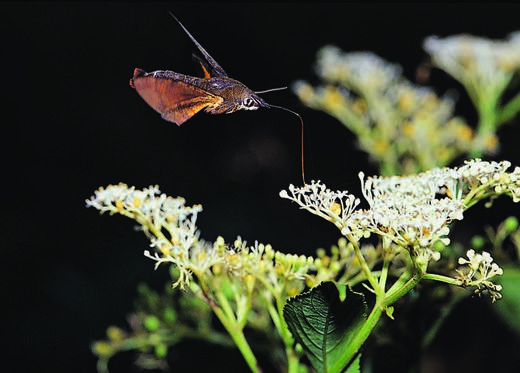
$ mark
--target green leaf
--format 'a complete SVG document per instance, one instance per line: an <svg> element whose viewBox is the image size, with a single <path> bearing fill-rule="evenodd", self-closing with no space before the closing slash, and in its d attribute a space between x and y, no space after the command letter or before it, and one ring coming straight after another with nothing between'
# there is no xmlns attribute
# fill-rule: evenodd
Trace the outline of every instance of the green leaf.
<svg viewBox="0 0 520 373"><path fill-rule="evenodd" d="M518 315L520 315L520 269L516 266L503 266L504 273L496 280L504 287L501 292L503 297L490 307L496 311L507 324L520 336L520 324L518 321Z"/></svg>
<svg viewBox="0 0 520 373"><path fill-rule="evenodd" d="M344 296L340 299L338 288L333 282L324 282L308 292L291 299L284 307L283 314L288 327L296 341L302 346L314 368L321 373L333 373L345 371L349 372L359 372L360 347L351 343L365 323L366 317L366 303L363 295L352 291L349 287L345 287Z"/></svg>

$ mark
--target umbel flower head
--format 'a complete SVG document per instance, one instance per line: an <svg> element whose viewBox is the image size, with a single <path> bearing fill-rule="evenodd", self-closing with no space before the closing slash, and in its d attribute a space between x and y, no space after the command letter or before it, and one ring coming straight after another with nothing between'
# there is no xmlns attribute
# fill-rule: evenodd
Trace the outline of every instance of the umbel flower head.
<svg viewBox="0 0 520 373"><path fill-rule="evenodd" d="M424 42L424 49L430 54L433 65L443 70L460 82L467 92L477 111L479 119L472 147L473 154L489 153L495 151L498 145L496 134L496 129L501 125L508 122L518 114L520 101L520 95L512 90L513 96L508 98L505 94L507 90L514 87L515 78L520 72L520 32L517 31L504 40L495 40L464 34L442 38L435 36L428 37Z"/></svg>
<svg viewBox="0 0 520 373"><path fill-rule="evenodd" d="M179 268L180 276L177 284L183 285L188 283L191 272L205 272L212 266L222 260L212 248L212 244L200 239L196 224L197 214L202 211L201 205L186 206L184 198L179 197L173 198L161 193L157 186L152 186L139 190L122 183L98 189L93 197L86 201L87 205L94 207L102 213L119 214L126 216L136 221L144 232L149 237L151 244L157 251L153 254L146 250L145 255L157 261L157 265L164 262L172 262Z"/></svg>
<svg viewBox="0 0 520 373"><path fill-rule="evenodd" d="M366 178L361 172L362 193L369 206L369 209L356 209L359 199L345 191L332 191L320 182L313 182L300 188L291 185L287 191L283 190L280 195L295 202L301 207L334 223L344 235L355 240L375 234L409 250L425 269L430 260L440 260L440 253L434 250L434 244L439 241L445 245L449 244L450 223L455 220L461 220L465 209L482 199L508 193L516 203L520 200L520 168L516 167L513 172L507 172L510 162L487 162L476 159L459 168L436 168L413 176L397 177L376 177Z"/></svg>
<svg viewBox="0 0 520 373"><path fill-rule="evenodd" d="M440 240L447 245L449 230L448 225L451 221L462 219L463 205L460 192L452 198L438 198L438 194L449 188L455 189L452 172L438 169L411 177L373 177L365 180L364 174L360 173L363 195L371 208L367 209L355 209L360 200L346 191L332 191L319 181L297 188L291 185L288 191L281 191L281 197L290 199L298 203L300 207L327 219L335 224L344 235L351 235L357 239L375 234L388 238L400 246L427 250L435 241ZM435 259L439 259L439 253L429 255Z"/></svg>
<svg viewBox="0 0 520 373"><path fill-rule="evenodd" d="M336 256L349 268L353 262L352 250L362 252L367 255L368 268L378 261L372 255L395 256L405 249L420 271L426 271L429 262L439 260L441 254L433 248L436 242L449 243L448 235L450 222L462 219L464 210L480 200L504 194L511 196L515 202L520 201L520 167L508 172L509 162L489 162L474 160L459 168L434 169L414 176L398 177L366 177L361 173L362 193L368 205L366 209L359 209L360 200L347 191L332 191L320 182L313 182L300 188L291 185L287 191L282 191L280 195L295 202L301 207L334 223L345 236L351 245L342 245ZM343 267L331 264L325 256L315 258L281 253L272 249L270 245L257 244L250 248L239 238L230 247L219 237L213 244L200 238L196 223L197 215L202 209L200 205L187 206L181 197L173 198L161 193L156 185L138 190L123 183L98 189L86 205L111 214L120 214L134 219L150 240L153 251L145 251L145 255L158 263L173 263L178 269L179 276L174 286L185 287L195 275L201 284L210 282L215 285L224 280L238 288L246 288L248 295L260 289L267 289L273 299L296 294L307 284L315 284L317 280L335 279ZM465 286L479 285L487 289L490 276L500 274L494 269L481 275L467 274ZM386 244L376 248L367 245L359 248L358 241L371 235L379 235Z"/></svg>
<svg viewBox="0 0 520 373"><path fill-rule="evenodd" d="M304 81L297 82L294 88L301 101L313 108L325 111L336 118L357 136L360 148L368 153L381 167L381 175L400 174L414 174L438 165L446 165L460 154L468 151L473 135L473 130L461 118L454 116L454 100L448 96L440 97L430 88L418 86L406 80L399 65L390 63L370 52L354 52L346 53L333 46L326 46L319 51L317 60L316 71L323 82L318 88Z"/></svg>
<svg viewBox="0 0 520 373"><path fill-rule="evenodd" d="M200 238L196 223L198 214L202 209L201 205L187 206L183 197L172 198L162 193L156 185L139 190L122 183L115 185L110 185L105 188L99 188L91 198L86 201L87 205L98 209L101 213L120 214L135 220L150 240L153 251L144 251L146 256L156 261L156 267L163 263L173 263L178 269L179 277L174 286L186 287L194 274L199 280L218 277L233 276L238 279L240 286L245 286L251 292L256 283L261 283L276 292L286 291L295 295L301 290L308 271L313 262L313 258L282 253L273 250L270 245L256 244L250 248L239 238L231 245L227 245L220 236L213 244ZM284 289L279 289L282 282Z"/></svg>
<svg viewBox="0 0 520 373"><path fill-rule="evenodd" d="M473 100L480 96L485 97L495 97L501 93L509 83L514 73L520 71L520 31L512 34L505 40L494 40L468 35L457 35L441 38L434 36L428 37L424 42L424 48L432 57L434 64L447 72L467 87Z"/></svg>
<svg viewBox="0 0 520 373"><path fill-rule="evenodd" d="M458 263L463 267L457 270L459 277L463 282L463 286L467 286L470 284L476 285L479 293L483 291L488 291L493 301L500 299L502 296L500 292L503 289L501 285L494 284L491 280L495 276L503 274L503 270L497 265L499 264L493 262L493 259L487 251L480 254L471 249L466 254L468 258L459 258Z"/></svg>

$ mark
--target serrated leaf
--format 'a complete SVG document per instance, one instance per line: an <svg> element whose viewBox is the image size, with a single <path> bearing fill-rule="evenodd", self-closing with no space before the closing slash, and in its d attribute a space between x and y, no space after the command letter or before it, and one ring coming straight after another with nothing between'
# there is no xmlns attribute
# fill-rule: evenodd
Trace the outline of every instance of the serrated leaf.
<svg viewBox="0 0 520 373"><path fill-rule="evenodd" d="M344 300L340 299L337 286L332 282L324 282L308 292L291 299L284 307L283 314L290 331L297 342L302 346L314 368L321 373L338 373L347 369L348 372L359 372L359 346L353 346L351 342L366 321L366 304L363 295L352 291L349 287L346 287Z"/></svg>

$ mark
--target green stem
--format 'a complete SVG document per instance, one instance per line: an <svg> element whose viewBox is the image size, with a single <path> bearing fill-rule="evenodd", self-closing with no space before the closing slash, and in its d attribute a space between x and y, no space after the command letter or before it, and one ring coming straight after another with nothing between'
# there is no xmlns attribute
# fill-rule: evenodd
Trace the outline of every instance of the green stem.
<svg viewBox="0 0 520 373"><path fill-rule="evenodd" d="M283 342L285 346L285 351L287 359L287 373L298 373L300 370L300 360L295 351L293 347L294 343L294 340L291 334L283 316L283 305L280 300L282 297L280 296L275 297L278 311L277 315L279 328L280 328L279 333L282 338Z"/></svg>
<svg viewBox="0 0 520 373"><path fill-rule="evenodd" d="M288 364L287 369L287 373L297 373L301 371L300 360L300 359L293 347L286 347L286 353Z"/></svg>
<svg viewBox="0 0 520 373"><path fill-rule="evenodd" d="M357 241L349 234L346 235L348 239L353 245L356 257L357 258L362 270L366 277L376 294L380 294L380 288L377 280L374 276L371 270L365 260Z"/></svg>
<svg viewBox="0 0 520 373"><path fill-rule="evenodd" d="M389 263L385 260L379 282L373 275L373 274L365 260L360 248L355 240L349 234L347 237L354 247L355 254L366 277L374 290L376 294L376 302L367 319L359 331L355 336L344 353L345 361L347 363L353 359L361 348L376 326L380 319L383 311L386 307L384 303L385 296L384 289L386 282L386 273Z"/></svg>
<svg viewBox="0 0 520 373"><path fill-rule="evenodd" d="M281 300L287 299L287 296L282 294L284 292L275 290L265 279L261 278L260 280L268 291L268 295L265 295L264 301L267 306L268 312L274 325L280 336L285 347L285 352L287 360L287 373L298 373L300 370L300 359L293 347L294 345L294 340L291 334L283 316L283 309L284 305ZM276 308L271 300L275 298L276 304Z"/></svg>
<svg viewBox="0 0 520 373"><path fill-rule="evenodd" d="M246 339L243 333L243 328L235 317L227 299L223 293L218 290L216 294L218 302L223 306L222 308L211 300L209 303L213 311L233 340L243 356L252 372L257 373L261 373L261 369L257 364L257 360Z"/></svg>
<svg viewBox="0 0 520 373"><path fill-rule="evenodd" d="M383 265L379 279L379 288L384 290L386 287L386 283L388 275L388 272L390 264L390 259L389 261L387 255L384 255Z"/></svg>
<svg viewBox="0 0 520 373"><path fill-rule="evenodd" d="M401 276L387 292L386 292L383 303L384 307L388 307L390 306L416 286L419 281L425 276L416 272L413 276L410 271L408 271L401 275Z"/></svg>
<svg viewBox="0 0 520 373"><path fill-rule="evenodd" d="M475 140L475 146L470 153L471 158L481 157L485 149L485 140L489 135L490 133L494 133L497 125L497 103L496 99L490 99L486 100L480 100L474 104L476 104L479 116L479 122L477 128Z"/></svg>
<svg viewBox="0 0 520 373"><path fill-rule="evenodd" d="M383 309L377 301L373 308L367 319L361 328L356 334L344 352L345 363L347 364L354 359L361 348L371 334L374 329L379 321L381 317Z"/></svg>
<svg viewBox="0 0 520 373"><path fill-rule="evenodd" d="M421 278L424 280L430 280L442 282L452 285L456 286L460 286L463 284L460 280L446 276L437 274L433 274L427 273Z"/></svg>
<svg viewBox="0 0 520 373"><path fill-rule="evenodd" d="M511 99L508 103L503 106L501 111L500 111L498 116L497 125L503 124L503 123L507 122L517 115L520 111L520 93L519 93Z"/></svg>
<svg viewBox="0 0 520 373"><path fill-rule="evenodd" d="M496 183L492 181L481 185L477 187L472 187L468 194L464 197L463 202L464 210L468 209L477 203L489 197L492 197L498 195L495 191L495 187ZM507 193L507 191L504 192Z"/></svg>

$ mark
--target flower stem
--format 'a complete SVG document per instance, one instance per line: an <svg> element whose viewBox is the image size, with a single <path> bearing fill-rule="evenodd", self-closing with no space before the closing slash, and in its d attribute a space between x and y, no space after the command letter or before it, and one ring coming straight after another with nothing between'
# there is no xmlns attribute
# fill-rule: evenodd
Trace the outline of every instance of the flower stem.
<svg viewBox="0 0 520 373"><path fill-rule="evenodd" d="M436 274L432 274L428 273L424 275L422 279L425 280L430 280L442 282L452 285L457 286L461 286L462 282L461 280L442 275Z"/></svg>
<svg viewBox="0 0 520 373"><path fill-rule="evenodd" d="M277 316L278 316L279 333L282 338L283 342L285 346L285 350L287 361L287 373L298 373L301 369L300 364L300 360L296 352L293 347L294 343L294 340L291 334L283 316L283 305L280 299L282 297L276 297L276 301L278 312Z"/></svg>
<svg viewBox="0 0 520 373"><path fill-rule="evenodd" d="M383 309L377 301L372 310L368 316L367 319L361 328L356 334L349 345L346 351L344 351L345 356L350 358L349 362L350 361L355 358L356 355L360 350L363 345L371 334L373 330L377 325L382 314Z"/></svg>
<svg viewBox="0 0 520 373"><path fill-rule="evenodd" d="M243 333L243 327L235 317L225 295L219 291L216 293L218 301L224 306L222 308L214 302L208 301L213 311L229 334L240 351L249 367L253 373L260 373L262 372L257 363L257 360L250 346Z"/></svg>
<svg viewBox="0 0 520 373"><path fill-rule="evenodd" d="M498 122L497 124L501 124L507 122L517 115L520 111L520 93L519 93L511 99L508 103L504 105L499 113Z"/></svg>
<svg viewBox="0 0 520 373"><path fill-rule="evenodd" d="M386 293L382 304L386 307L390 306L416 286L419 281L423 278L423 275L416 273L413 275L408 271L403 273L399 279L392 286Z"/></svg>
<svg viewBox="0 0 520 373"><path fill-rule="evenodd" d="M373 272L369 267L362 253L357 241L349 234L347 234L347 238L353 245L356 257L357 258L362 270L366 277L376 294L380 294L380 288L377 280L374 276Z"/></svg>

